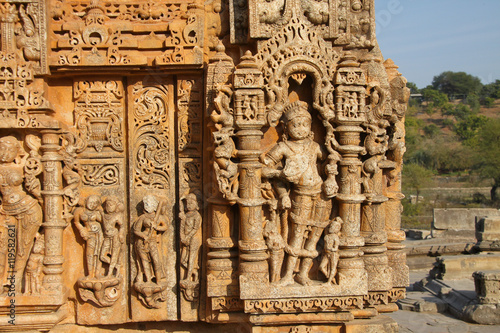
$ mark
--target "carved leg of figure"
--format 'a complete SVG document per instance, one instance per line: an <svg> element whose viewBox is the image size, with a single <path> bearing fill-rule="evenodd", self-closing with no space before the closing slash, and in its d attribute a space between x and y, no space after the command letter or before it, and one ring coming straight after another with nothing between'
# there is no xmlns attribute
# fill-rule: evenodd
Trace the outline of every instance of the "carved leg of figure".
<svg viewBox="0 0 500 333"><path fill-rule="evenodd" d="M110 263L111 249L111 238L109 237L104 238L104 239L101 251L100 258L101 261L108 264Z"/></svg>
<svg viewBox="0 0 500 333"><path fill-rule="evenodd" d="M150 255L153 266L154 272L156 279L156 283L158 283L162 280L164 276L163 273L163 269L159 254L157 245L155 244L151 244L150 249Z"/></svg>
<svg viewBox="0 0 500 333"><path fill-rule="evenodd" d="M139 260L142 265L143 274L144 274L146 278L146 282L151 282L152 278L151 269L151 265L149 255L147 252L143 251L137 251L140 260ZM141 281L142 283L143 277L140 271L138 272L137 281L138 279L140 283ZM140 275L140 280L139 278Z"/></svg>
<svg viewBox="0 0 500 333"><path fill-rule="evenodd" d="M189 247L189 262L187 276L188 279L192 279L193 282L197 282L196 276L194 275L197 275L198 262L199 258L199 252L201 245L201 243L199 239L198 239L195 234L191 240Z"/></svg>
<svg viewBox="0 0 500 333"><path fill-rule="evenodd" d="M330 282L336 283L336 279L335 278L337 270L338 259L339 257L338 253L331 253L330 258L330 270L328 278L328 283L332 283Z"/></svg>
<svg viewBox="0 0 500 333"><path fill-rule="evenodd" d="M108 277L114 275L113 270L117 267L120 257L122 244L119 240L119 236L115 235L112 240L110 264L108 273ZM115 274L118 275L118 272Z"/></svg>
<svg viewBox="0 0 500 333"><path fill-rule="evenodd" d="M288 251L285 276L277 283L280 285L286 286L294 283L293 275L295 267L297 263L300 251L302 247L304 236L307 230L307 226L305 225L293 223L292 237L291 237L287 253Z"/></svg>
<svg viewBox="0 0 500 333"><path fill-rule="evenodd" d="M305 244L304 249L311 255L301 260L298 276L297 274L296 278L297 282L303 285L310 285L312 282L308 275L313 261L313 255L316 251L316 246L323 231L323 228L313 227L308 239Z"/></svg>

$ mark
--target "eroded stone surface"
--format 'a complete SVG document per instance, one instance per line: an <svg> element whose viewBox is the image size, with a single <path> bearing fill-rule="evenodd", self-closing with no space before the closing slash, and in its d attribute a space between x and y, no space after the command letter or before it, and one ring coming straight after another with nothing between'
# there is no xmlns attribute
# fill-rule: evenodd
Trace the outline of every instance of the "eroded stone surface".
<svg viewBox="0 0 500 333"><path fill-rule="evenodd" d="M19 330L49 328L62 321L79 325L124 324L151 322L199 322L197 326L241 322L243 329L258 332L312 332L326 329L354 331L395 331L395 323L377 314L394 311L396 301L404 297L408 278L401 223L401 167L405 148L404 117L409 91L394 62L383 58L375 38L374 0L268 1L82 0L74 1L0 0L1 53L0 94L0 195L1 259L4 292L0 297L0 312L6 313L15 302ZM15 270L13 283L9 282L11 268Z"/></svg>

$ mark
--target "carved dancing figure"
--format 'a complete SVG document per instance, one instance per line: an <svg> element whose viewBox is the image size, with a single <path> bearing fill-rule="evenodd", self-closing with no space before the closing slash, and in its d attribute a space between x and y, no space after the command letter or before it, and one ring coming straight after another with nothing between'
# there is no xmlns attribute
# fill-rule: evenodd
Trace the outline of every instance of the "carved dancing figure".
<svg viewBox="0 0 500 333"><path fill-rule="evenodd" d="M120 259L120 255L122 251L125 240L122 212L124 208L116 196L111 196L106 199L104 204L103 225L103 230L104 238L100 258L102 262L109 264L107 276L118 275L118 270L115 275L113 272L119 265Z"/></svg>
<svg viewBox="0 0 500 333"><path fill-rule="evenodd" d="M144 206L144 212L136 221L133 226L133 232L135 236L135 249L139 262L138 272L136 278L136 282L143 282L145 277L145 282L153 282L154 277L157 284L165 278L162 262L163 256L160 252L160 241L159 236L167 230L167 223L163 212L163 203L160 203L156 197L152 195L144 196L143 202Z"/></svg>
<svg viewBox="0 0 500 333"><path fill-rule="evenodd" d="M25 276L26 280L26 293L33 294L39 294L41 285L41 279L43 264L45 244L44 234L39 234L36 238L30 257L26 266Z"/></svg>
<svg viewBox="0 0 500 333"><path fill-rule="evenodd" d="M7 247L1 249L3 257L1 263L4 263L1 282L3 286L10 285L10 281L7 281L9 271L15 271L15 284L16 290L21 291L22 279L26 265L34 243L35 237L42 223L43 218L42 209L38 201L34 198L26 193L23 187L25 177L22 165L19 160L21 147L17 139L12 136L0 137L0 192L1 196L0 205L0 225L2 236L2 243L7 244L14 244L15 252L15 262L14 267L7 267ZM10 229L14 231L11 237Z"/></svg>
<svg viewBox="0 0 500 333"><path fill-rule="evenodd" d="M337 283L335 278L337 271L337 266L339 258L338 250L340 241L339 234L341 229L342 221L341 217L338 217L332 220L328 229L328 234L325 235L324 240L324 251L321 262L319 266L320 271L328 278L327 283Z"/></svg>
<svg viewBox="0 0 500 333"><path fill-rule="evenodd" d="M286 182L277 183L277 190L281 203L282 208L290 210L289 216L291 227L291 235L285 250L288 253L284 277L277 283L287 285L294 283L294 269L300 259L299 271L295 278L297 282L303 285L309 285L311 281L308 275L314 258L318 256L316 245L323 231L327 224L331 208L331 202L325 199L322 193L322 187L323 181L318 171L318 160L324 160L327 156L327 152L317 143L313 141L311 127L312 119L306 102L298 101L288 105L285 109L284 121L286 137L272 148L262 159L264 165L263 176L267 178L280 178ZM288 183L291 187L291 198L286 188L283 183ZM282 169L277 167L280 162L284 165Z"/></svg>
<svg viewBox="0 0 500 333"><path fill-rule="evenodd" d="M100 255L103 239L103 234L101 225L103 218L100 195L91 195L85 199L85 207L80 207L75 211L74 218L74 223L81 236L86 242L86 259L88 272L88 276L92 278L100 276L102 264L100 260Z"/></svg>
<svg viewBox="0 0 500 333"><path fill-rule="evenodd" d="M181 199L180 204L180 210L179 214L180 222L181 259L181 264L187 269L185 277L180 283L182 289L187 300L193 301L194 291L195 287L199 284L199 277L198 273L199 267L199 253L202 240L201 230L202 220L201 214L199 212L198 200L194 193L189 193L185 199L186 201L186 206L185 208Z"/></svg>

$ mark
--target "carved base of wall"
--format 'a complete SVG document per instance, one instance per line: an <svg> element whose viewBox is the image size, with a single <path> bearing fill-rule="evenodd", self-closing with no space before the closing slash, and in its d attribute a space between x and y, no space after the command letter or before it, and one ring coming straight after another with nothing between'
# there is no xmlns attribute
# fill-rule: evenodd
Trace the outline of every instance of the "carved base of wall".
<svg viewBox="0 0 500 333"><path fill-rule="evenodd" d="M252 325L248 323L230 324L187 323L173 322L151 323L134 323L123 325L101 326L86 327L71 324L65 325L58 325L51 330L52 333L58 333L101 332L107 332L110 330L125 329L129 332L136 332L147 330L166 330L173 333L188 332L221 333L310 333L318 332L339 333L357 333L366 332L389 333L398 332L399 329L397 324L393 319L386 316L380 316L370 319L356 319L344 324L330 322L326 323L308 324L302 323L271 326L266 326Z"/></svg>
<svg viewBox="0 0 500 333"><path fill-rule="evenodd" d="M16 332L39 331L49 331L56 325L64 320L68 316L70 312L68 304L62 305L45 306L27 305L21 305L16 302L13 313L10 308L3 305L0 308L0 316L2 319L0 322L0 332Z"/></svg>

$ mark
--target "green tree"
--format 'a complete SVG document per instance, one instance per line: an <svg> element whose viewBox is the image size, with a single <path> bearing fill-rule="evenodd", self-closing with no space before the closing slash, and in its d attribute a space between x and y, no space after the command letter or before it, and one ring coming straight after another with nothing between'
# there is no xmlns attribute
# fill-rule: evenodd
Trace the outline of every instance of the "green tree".
<svg viewBox="0 0 500 333"><path fill-rule="evenodd" d="M428 102L426 110L427 113L431 114L438 110L445 114L449 107L449 102L448 97L446 94L434 89L430 87L427 87L422 90L424 100Z"/></svg>
<svg viewBox="0 0 500 333"><path fill-rule="evenodd" d="M490 120L486 117L472 114L457 122L454 129L455 132L463 142L466 145L473 147L477 144L478 140L478 136L481 132L482 126Z"/></svg>
<svg viewBox="0 0 500 333"><path fill-rule="evenodd" d="M453 95L464 95L466 96L472 93L479 94L483 86L479 78L471 75L464 72L458 72L446 71L434 77L432 83L432 87L437 90L450 96Z"/></svg>
<svg viewBox="0 0 500 333"><path fill-rule="evenodd" d="M492 202L497 200L496 191L499 186L500 188L500 118L488 119L481 128L475 148L476 148L476 156L474 168L483 179L492 179L492 187L490 193Z"/></svg>
<svg viewBox="0 0 500 333"><path fill-rule="evenodd" d="M415 189L417 198L417 205L419 195L422 188L429 186L433 183L433 178L432 180L433 173L432 171L420 165L411 163L403 165L403 173L402 171L403 179L403 184L405 187Z"/></svg>

